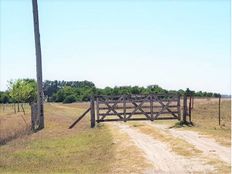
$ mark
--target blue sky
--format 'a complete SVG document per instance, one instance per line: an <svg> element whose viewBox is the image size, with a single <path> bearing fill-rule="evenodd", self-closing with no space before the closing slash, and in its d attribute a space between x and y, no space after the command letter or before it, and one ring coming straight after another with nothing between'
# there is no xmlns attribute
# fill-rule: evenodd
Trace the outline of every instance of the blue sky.
<svg viewBox="0 0 232 174"><path fill-rule="evenodd" d="M38 0L39 8L40 29L43 64L43 80L89 80L94 82L97 87L129 85L146 86L152 84L157 84L164 88L171 89L184 89L188 87L194 90L201 90L224 93L230 93L230 17L230 1L222 0L202 0L178 0L174 1L168 0L161 1L141 0L113 0L109 1L103 0ZM8 80L19 78L36 78L32 7L31 0L0 0L0 90L6 90Z"/></svg>

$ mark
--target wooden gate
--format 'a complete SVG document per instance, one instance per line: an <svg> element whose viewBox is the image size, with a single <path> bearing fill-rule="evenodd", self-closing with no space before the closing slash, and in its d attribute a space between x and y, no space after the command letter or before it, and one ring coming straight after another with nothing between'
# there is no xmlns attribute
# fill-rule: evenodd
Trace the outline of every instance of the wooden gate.
<svg viewBox="0 0 232 174"><path fill-rule="evenodd" d="M175 94L155 95L157 94L150 94L146 95L131 95L109 96L95 96L96 108L97 122L116 121L124 121L124 122L132 120L152 120L150 121L165 119L180 119L181 115L180 102L180 96Z"/></svg>
<svg viewBox="0 0 232 174"><path fill-rule="evenodd" d="M154 121L155 120L176 119L181 120L186 123L187 121L187 116L189 116L189 120L190 124L191 122L192 96L183 95L183 114L181 119L181 104L180 106L181 99L180 95L174 94L166 94L162 95L154 94L149 94L147 95L131 95L109 96L92 96L90 102L90 107L75 121L69 126L70 129L74 127L86 114L90 112L91 119L91 128L95 127L95 122L119 121L123 121L148 120ZM189 96L189 107L187 101Z"/></svg>

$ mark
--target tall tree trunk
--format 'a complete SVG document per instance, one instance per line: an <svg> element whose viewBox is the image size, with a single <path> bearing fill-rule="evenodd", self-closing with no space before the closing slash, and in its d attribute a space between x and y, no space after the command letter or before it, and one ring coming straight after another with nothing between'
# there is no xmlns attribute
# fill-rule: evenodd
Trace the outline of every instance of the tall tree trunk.
<svg viewBox="0 0 232 174"><path fill-rule="evenodd" d="M14 108L14 113L16 113L16 107L15 102L13 106Z"/></svg>
<svg viewBox="0 0 232 174"><path fill-rule="evenodd" d="M23 103L21 103L21 107L24 114L25 116L25 111L23 105Z"/></svg>

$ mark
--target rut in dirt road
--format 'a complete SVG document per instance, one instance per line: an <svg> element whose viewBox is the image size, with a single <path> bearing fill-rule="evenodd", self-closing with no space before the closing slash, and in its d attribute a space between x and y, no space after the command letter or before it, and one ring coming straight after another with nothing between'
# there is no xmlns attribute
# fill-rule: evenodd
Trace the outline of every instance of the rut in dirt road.
<svg viewBox="0 0 232 174"><path fill-rule="evenodd" d="M149 123L145 123L155 127L156 128L160 128L158 129L167 132L165 133L170 133L172 136L183 139L189 143L192 144L198 149L204 152L204 154L214 156L221 158L219 159L230 164L231 153L231 149L229 147L225 147L219 144L213 139L207 138L200 135L196 132L190 131L184 131L173 129L169 129L168 126L162 125L157 125Z"/></svg>
<svg viewBox="0 0 232 174"><path fill-rule="evenodd" d="M215 169L211 166L204 163L206 162L202 160L197 158L185 158L182 156L178 155L171 151L169 147L166 144L154 139L148 135L142 133L137 130L126 125L114 123L113 125L118 127L119 129L127 134L137 146L139 148L144 152L146 159L150 161L153 165L154 169L148 171L145 173L166 173L177 174L190 173L199 172L208 173L213 171Z"/></svg>

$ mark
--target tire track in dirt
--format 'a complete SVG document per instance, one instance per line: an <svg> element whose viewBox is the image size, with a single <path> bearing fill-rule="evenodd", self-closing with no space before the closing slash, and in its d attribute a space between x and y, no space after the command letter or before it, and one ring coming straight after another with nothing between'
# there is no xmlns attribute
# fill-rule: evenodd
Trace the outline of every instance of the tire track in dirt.
<svg viewBox="0 0 232 174"><path fill-rule="evenodd" d="M211 166L204 163L206 162L202 160L197 158L186 158L182 156L178 155L171 151L167 144L160 142L160 141L153 138L146 134L142 133L134 128L129 127L129 126L121 124L113 123L112 125L116 126L117 127L122 131L126 133L133 141L144 153L144 154L147 159L147 160L151 161L154 167L154 168L146 171L145 173L166 173L175 174L194 173L198 172L205 173L209 173L213 171L214 169L215 168Z"/></svg>
<svg viewBox="0 0 232 174"><path fill-rule="evenodd" d="M228 147L223 146L219 144L213 139L205 137L196 132L184 130L186 131L184 131L173 129L168 128L168 126L164 125L160 125L149 123L145 123L159 129L160 130L165 131L165 132L170 134L175 137L183 139L189 143L194 145L197 149L201 150L205 155L208 155L218 157L223 161L230 164L231 155L231 149Z"/></svg>

